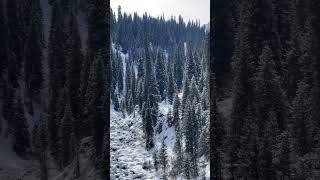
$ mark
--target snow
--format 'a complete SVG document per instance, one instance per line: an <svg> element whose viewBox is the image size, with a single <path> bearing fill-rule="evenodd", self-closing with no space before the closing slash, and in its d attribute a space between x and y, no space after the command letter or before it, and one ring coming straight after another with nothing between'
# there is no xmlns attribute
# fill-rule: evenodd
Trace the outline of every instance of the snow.
<svg viewBox="0 0 320 180"><path fill-rule="evenodd" d="M111 112L110 116L111 118L110 124L111 130L111 145L110 149L111 155L111 174L114 174L114 179L121 179L125 178L132 179L142 176L141 179L159 179L161 176L161 171L156 172L153 166L153 154L155 151L158 155L161 149L162 139L166 136L165 143L167 147L167 152L170 157L169 159L169 166L171 166L171 160L175 159L173 150L175 141L175 131L173 127L169 128L166 121L166 116L169 110L172 106L163 101L164 102L159 103L159 114L163 114L164 116L158 118L158 125L155 127L154 136L155 147L149 151L145 150L145 145L144 134L142 128L142 119L137 110L135 112L135 116L131 115L123 118L123 114L114 110L112 105L110 110ZM162 127L162 131L159 135L156 131L160 122L164 125ZM145 163L150 164L150 169L143 169L143 164Z"/></svg>
<svg viewBox="0 0 320 180"><path fill-rule="evenodd" d="M123 178L132 179L136 178L145 179L155 179L155 169L147 170L143 169L143 163L149 163L151 167L152 161L152 150L149 152L145 150L145 144L143 139L142 122L141 118L136 111L136 117L134 117L131 115L122 119L122 113L118 112L111 108L110 121L110 127L111 133L110 137L111 143L110 147L111 161L111 179L125 179Z"/></svg>
<svg viewBox="0 0 320 180"><path fill-rule="evenodd" d="M110 140L111 144L110 147L111 161L110 178L111 180L122 179L162 179L163 173L161 169L155 170L154 165L153 154L156 153L159 157L163 139L167 148L168 162L168 168L167 172L169 172L173 166L173 161L176 160L176 155L174 149L176 135L174 127L169 127L167 121L167 115L170 108L172 111L172 105L165 101L159 102L159 116L157 119L157 124L154 128L154 135L153 140L155 145L151 150L147 151L145 147L145 139L142 124L142 119L139 113L139 108L135 109L134 113L130 115L120 112L115 111L113 106L111 103L110 112ZM205 174L206 179L210 179L210 163L206 158L202 157L199 159L200 175ZM123 66L124 78L123 76L124 90L126 89L125 84L126 62L128 59L128 54L122 53L120 47L120 53ZM134 70L137 77L137 68L134 64ZM185 54L187 49L187 44L184 42ZM183 94L179 92L178 97L182 99ZM113 51L115 51L115 45L112 44ZM145 164L147 164L148 168L144 168ZM182 176L176 179L184 179ZM183 140L181 144L185 144ZM121 96L123 97L124 92Z"/></svg>

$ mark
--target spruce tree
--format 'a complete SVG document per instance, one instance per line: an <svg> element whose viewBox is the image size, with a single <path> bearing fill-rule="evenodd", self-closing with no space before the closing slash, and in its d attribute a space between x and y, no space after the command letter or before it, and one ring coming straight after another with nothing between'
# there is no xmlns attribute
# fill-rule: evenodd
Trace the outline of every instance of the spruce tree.
<svg viewBox="0 0 320 180"><path fill-rule="evenodd" d="M20 94L17 93L15 105L14 127L13 135L14 137L13 144L13 148L14 150L19 156L24 157L30 152L30 137L28 129L28 125L26 117L25 118L24 106L21 99Z"/></svg>
<svg viewBox="0 0 320 180"><path fill-rule="evenodd" d="M79 32L77 19L73 12L71 12L69 18L69 29L68 47L67 58L68 56L67 77L67 81L68 95L70 98L70 106L72 114L74 120L72 126L74 127L76 139L80 138L81 123L82 113L82 100L80 96L81 86L81 78L82 62L83 58L81 46L81 40Z"/></svg>
<svg viewBox="0 0 320 180"><path fill-rule="evenodd" d="M61 149L59 150L61 154L59 157L61 158L60 162L62 167L67 167L65 166L69 165L71 158L72 160L71 149L71 143L72 125L73 119L69 97L66 98L68 98L63 118L61 120L61 128L59 134L60 138L60 147Z"/></svg>
<svg viewBox="0 0 320 180"><path fill-rule="evenodd" d="M307 109L308 105L306 101L308 95L307 92L307 86L304 82L300 82L298 86L297 96L295 98L293 104L293 112L292 116L293 122L291 130L294 137L294 141L293 144L295 151L298 155L302 156L309 152L310 152L311 146L311 139L308 126L307 113Z"/></svg>
<svg viewBox="0 0 320 180"><path fill-rule="evenodd" d="M156 71L156 76L159 89L159 92L161 96L161 100L164 100L166 96L166 91L168 91L166 87L167 85L167 81L165 61L164 53L163 53L162 49L158 49L157 59L155 67Z"/></svg>
<svg viewBox="0 0 320 180"><path fill-rule="evenodd" d="M36 134L36 136L39 148L40 158L39 156L40 168L40 172L41 180L47 180L48 178L48 164L47 149L48 144L47 131L47 126L44 120L42 119L46 117L43 116L43 114L40 118L39 126L38 131Z"/></svg>
<svg viewBox="0 0 320 180"><path fill-rule="evenodd" d="M219 180L223 179L222 172L222 163L223 159L222 155L223 149L223 140L225 136L224 124L222 120L222 118L218 110L217 103L217 93L215 83L215 76L213 73L212 80L212 88L213 88L210 92L210 102L211 100L210 107L210 142L211 146L210 151L210 156L214 161L215 162L212 166L213 174L214 174L213 179L218 180Z"/></svg>
<svg viewBox="0 0 320 180"><path fill-rule="evenodd" d="M179 125L180 127L180 100L178 96L178 94L176 94L174 98L173 109L173 125L177 128Z"/></svg>
<svg viewBox="0 0 320 180"><path fill-rule="evenodd" d="M149 43L147 39L147 37L145 37L144 51L145 55L144 60L145 64L144 65L144 90L143 92L144 96L143 98L145 102L148 102L148 107L146 108L149 108L151 112L150 111L152 122L152 124L154 127L157 121L158 111L158 103L160 100L160 96L156 80L154 69L152 68L152 64L149 52Z"/></svg>
<svg viewBox="0 0 320 180"><path fill-rule="evenodd" d="M92 62L90 73L88 86L86 96L87 103L86 104L86 112L88 115L89 124L92 132L96 156L97 158L101 155L102 151L103 141L103 135L106 124L106 118L108 113L107 104L108 99L107 92L106 70L104 64L104 60L106 57L105 51L101 50L93 63Z"/></svg>
<svg viewBox="0 0 320 180"><path fill-rule="evenodd" d="M162 145L160 151L159 157L160 163L163 169L163 179L166 180L167 178L167 169L168 161L167 148L165 144L164 139L162 141Z"/></svg>
<svg viewBox="0 0 320 180"><path fill-rule="evenodd" d="M272 58L272 53L270 48L267 45L263 50L263 52L260 58L262 62L257 79L257 99L258 103L257 107L260 117L260 121L259 127L263 129L264 121L268 119L268 116L271 111L275 111L279 129L284 130L287 126L287 117L286 106L283 95L278 78L276 77L275 70L275 66L274 62Z"/></svg>
<svg viewBox="0 0 320 180"><path fill-rule="evenodd" d="M144 124L145 129L146 139L146 149L149 150L154 147L153 136L153 131L152 120L152 116L151 112L150 105L146 105L146 107L144 116L144 120L145 126ZM149 102L148 102L149 104L151 103Z"/></svg>
<svg viewBox="0 0 320 180"><path fill-rule="evenodd" d="M28 37L26 41L27 41L24 54L25 59L24 64L24 71L25 75L24 75L28 100L28 104L29 112L33 115L33 104L36 97L39 101L39 96L43 81L43 70L42 68L44 56L43 55L43 49L44 45L43 41L42 14L40 5L40 1L34 0L31 5L31 13L30 24L27 28Z"/></svg>
<svg viewBox="0 0 320 180"><path fill-rule="evenodd" d="M15 101L14 103L15 95L15 89L9 84L7 84L7 86L4 90L2 105L2 115L7 124L7 128L5 130L4 134L7 138L10 132L11 134L14 123L15 113Z"/></svg>
<svg viewBox="0 0 320 180"><path fill-rule="evenodd" d="M53 5L51 20L51 25L50 30L48 50L49 74L49 113L49 118L48 123L49 135L50 149L52 152L54 157L57 158L58 156L58 149L59 144L58 133L59 125L64 112L64 104L63 95L65 90L66 76L66 53L65 44L63 43L66 38L66 31L60 8L56 1Z"/></svg>
<svg viewBox="0 0 320 180"><path fill-rule="evenodd" d="M197 160L198 140L198 123L196 119L196 116L194 108L192 108L192 104L196 103L195 99L193 100L189 100L188 98L187 102L186 109L184 113L183 121L185 122L184 128L185 134L186 151L190 156L190 167L192 170L190 173L191 177L195 178L198 174Z"/></svg>
<svg viewBox="0 0 320 180"><path fill-rule="evenodd" d="M13 0L11 1L6 2L6 10L8 29L8 45L10 54L8 57L8 79L10 83L14 88L18 87L18 78L21 73L21 67L23 62L22 47L22 43L21 39L23 30L23 26L22 22L20 18L21 18L19 11L19 6L22 3L16 0Z"/></svg>
<svg viewBox="0 0 320 180"><path fill-rule="evenodd" d="M235 179L238 170L236 165L240 162L239 156L241 144L240 140L243 132L241 132L246 116L246 112L248 107L252 104L252 100L253 90L251 78L252 72L250 66L250 61L246 58L249 57L250 49L249 45L248 32L241 30L242 28L246 28L246 23L248 16L246 11L243 8L240 15L241 20L240 21L239 30L236 35L235 44L235 48L233 58L233 64L232 64L234 76L233 82L232 93L232 102L231 117L230 133L229 146L230 150L229 155L230 160L229 161L230 165L229 169L232 179ZM210 86L212 83L212 73L210 76L211 81ZM210 113L213 111L211 109Z"/></svg>
<svg viewBox="0 0 320 180"><path fill-rule="evenodd" d="M177 84L177 89L179 89L179 91L182 87L183 79L183 65L185 60L183 59L185 58L184 54L183 45L179 44L177 44L175 48L174 55L173 73L175 75L173 75L175 79L175 83ZM169 68L168 69L169 71ZM170 73L169 74L170 76ZM170 82L170 79L169 80Z"/></svg>
<svg viewBox="0 0 320 180"><path fill-rule="evenodd" d="M2 98L5 88L5 78L7 74L7 70L9 61L8 58L9 54L8 40L9 42L8 35L8 29L7 20L5 17L5 11L4 2L1 2L0 5L0 12L1 10L0 17L0 40L2 43L2 45L0 49L0 57L2 57L2 59L0 65L0 85L1 89L0 94L0 98Z"/></svg>
<svg viewBox="0 0 320 180"><path fill-rule="evenodd" d="M173 74L173 69L171 65L168 65L168 79L167 92L167 96L169 103L173 103L174 94L176 91L176 85Z"/></svg>

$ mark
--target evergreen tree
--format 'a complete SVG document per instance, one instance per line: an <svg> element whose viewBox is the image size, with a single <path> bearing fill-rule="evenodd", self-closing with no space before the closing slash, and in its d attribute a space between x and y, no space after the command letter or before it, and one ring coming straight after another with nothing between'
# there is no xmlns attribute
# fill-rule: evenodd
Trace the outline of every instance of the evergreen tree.
<svg viewBox="0 0 320 180"><path fill-rule="evenodd" d="M0 88L1 86L0 97L1 99L4 98L3 95L5 88L5 78L7 74L7 70L9 61L8 59L9 53L8 40L9 42L8 35L8 29L7 20L5 17L5 11L4 2L1 2L0 5L0 12L1 10L0 17L0 40L2 43L0 50L0 57L2 57L2 59L0 65Z"/></svg>
<svg viewBox="0 0 320 180"><path fill-rule="evenodd" d="M172 66L168 65L168 79L167 92L167 96L169 103L173 103L174 94L176 90L176 85L174 79L173 73L173 69Z"/></svg>
<svg viewBox="0 0 320 180"><path fill-rule="evenodd" d="M69 29L70 27L69 34L68 45L68 50L67 57L68 55L67 77L68 95L70 98L70 106L72 114L74 120L72 126L74 128L74 132L77 140L80 138L82 107L82 100L80 96L81 86L81 77L82 63L83 57L81 47L81 40L79 32L77 19L75 15L71 11L69 19Z"/></svg>
<svg viewBox="0 0 320 180"><path fill-rule="evenodd" d="M26 89L27 93L27 97L30 98L29 103L29 112L33 113L33 102L35 97L39 97L40 91L42 86L43 78L43 73L42 69L43 61L43 50L44 44L43 42L42 13L39 0L35 0L28 6L31 6L31 13L30 24L27 28L28 37L26 41L27 41L24 52L24 68Z"/></svg>
<svg viewBox="0 0 320 180"><path fill-rule="evenodd" d="M197 101L195 102L198 103L200 99L200 97L198 87L194 76L192 76L191 83L189 87L189 94L187 98L189 99L193 99Z"/></svg>
<svg viewBox="0 0 320 180"><path fill-rule="evenodd" d="M186 146L185 150L190 156L190 168L192 169L190 173L191 177L197 177L198 173L197 166L197 154L198 146L197 148L198 142L198 123L196 119L196 116L195 111L192 107L192 104L194 104L197 102L194 100L192 101L190 100L187 101L186 109L184 112L184 116L183 120L185 123L185 129L184 127L185 133L185 140Z"/></svg>
<svg viewBox="0 0 320 180"><path fill-rule="evenodd" d="M5 87L4 92L2 106L2 115L7 124L8 127L5 130L4 134L7 138L10 132L11 134L14 123L15 115L15 103L14 101L15 97L14 95L15 91L9 83L6 88Z"/></svg>
<svg viewBox="0 0 320 180"><path fill-rule="evenodd" d="M172 127L173 125L173 115L172 110L170 107L167 114L167 123L169 127Z"/></svg>
<svg viewBox="0 0 320 180"><path fill-rule="evenodd" d="M278 124L279 130L284 130L287 126L287 113L282 91L280 87L278 79L275 74L275 69L273 61L271 57L272 53L270 48L267 45L263 50L261 57L262 64L258 74L257 83L257 96L258 103L257 107L260 117L260 121L259 127L263 129L264 121L268 119L268 116L271 111L275 111Z"/></svg>
<svg viewBox="0 0 320 180"><path fill-rule="evenodd" d="M8 60L8 81L14 88L18 87L18 78L21 72L20 72L23 60L22 49L22 38L21 40L23 29L21 19L19 12L19 6L20 2L16 0L11 0L13 1L8 1L6 4L6 10L8 29L8 44L10 55L9 53Z"/></svg>
<svg viewBox="0 0 320 180"><path fill-rule="evenodd" d="M161 165L163 169L163 178L164 180L167 179L167 166L168 162L167 158L168 158L167 152L167 148L163 139L162 144L160 151L159 157Z"/></svg>
<svg viewBox="0 0 320 180"><path fill-rule="evenodd" d="M309 136L307 116L307 109L308 105L306 101L308 95L306 91L307 89L306 85L307 86L304 82L300 82L298 88L297 95L293 103L293 118L292 133L294 136L294 140L293 144L295 148L294 148L297 154L301 156L305 155L306 153L310 152L311 146L311 140Z"/></svg>
<svg viewBox="0 0 320 180"><path fill-rule="evenodd" d="M29 134L27 120L25 116L24 107L21 99L20 94L17 93L17 98L15 104L15 108L14 125L14 129L13 136L14 134L13 148L14 150L19 156L24 157L30 152L30 136Z"/></svg>
<svg viewBox="0 0 320 180"><path fill-rule="evenodd" d="M284 89L287 89L286 94L290 102L291 101L292 102L298 90L298 85L299 81L302 77L301 72L299 60L302 54L301 51L301 38L298 26L298 19L297 14L296 5L297 4L293 3L291 13L293 17L292 23L290 25L290 43L289 41L290 48L287 50L284 68L285 68L285 73L282 78L286 80Z"/></svg>
<svg viewBox="0 0 320 180"><path fill-rule="evenodd" d="M59 150L61 154L59 157L61 158L60 163L61 163L61 167L67 167L65 166L69 165L70 161L72 158L71 146L71 142L72 126L73 118L71 110L70 100L67 100L67 103L65 109L64 115L61 121L61 128L59 134L60 138L60 147L61 149Z"/></svg>
<svg viewBox="0 0 320 180"><path fill-rule="evenodd" d="M177 128L179 125L180 127L180 100L178 96L178 94L176 94L174 98L173 109L173 125Z"/></svg>
<svg viewBox="0 0 320 180"><path fill-rule="evenodd" d="M237 165L240 161L239 157L241 144L240 140L243 132L241 131L246 117L246 112L249 106L252 105L253 91L251 76L252 72L249 63L251 59L247 59L250 53L250 46L248 35L249 32L241 30L247 28L245 23L247 23L248 19L247 12L244 7L240 13L240 21L239 30L236 35L235 40L235 46L233 58L233 64L232 64L234 76L233 82L232 93L232 102L231 117L230 133L229 146L230 150L229 154L230 162L229 160L230 165L229 170L231 175L231 179L236 179L237 169ZM210 74L211 80L210 86L212 83L212 74ZM211 109L210 113L213 111Z"/></svg>
<svg viewBox="0 0 320 180"><path fill-rule="evenodd" d="M145 114L141 114L144 115L144 120L145 126L144 124L145 129L146 139L146 146L147 150L149 150L154 147L153 136L153 131L152 120L151 109L148 107L151 105L146 105ZM149 101L148 103L150 103Z"/></svg>
<svg viewBox="0 0 320 180"><path fill-rule="evenodd" d="M158 49L157 59L155 67L156 71L156 76L159 89L159 92L161 96L161 100L164 100L166 96L166 91L168 91L166 87L167 83L167 78L166 74L165 61L164 53L163 53L162 49Z"/></svg>
<svg viewBox="0 0 320 180"><path fill-rule="evenodd" d="M158 158L156 153L153 153L153 158L155 170L158 171Z"/></svg>
<svg viewBox="0 0 320 180"><path fill-rule="evenodd" d="M184 59L185 57L183 49L181 44L180 44L176 46L174 54L174 61L173 70L175 81L177 85L177 89L181 89L182 88L183 78L183 65L185 60ZM168 70L170 70L169 67ZM170 77L170 72L169 75ZM170 82L170 79L169 80Z"/></svg>
<svg viewBox="0 0 320 180"><path fill-rule="evenodd" d="M292 142L291 139L290 135L288 131L284 131L279 137L280 142L278 143L280 144L279 151L279 158L277 166L278 175L277 176L283 179L291 179L291 170L290 166L292 162L291 161L291 150L290 143Z"/></svg>
<svg viewBox="0 0 320 180"><path fill-rule="evenodd" d="M102 49L96 58L94 62L92 63L90 73L88 86L86 96L87 101L86 106L86 113L88 114L88 118L92 132L93 136L95 152L97 157L101 156L102 151L103 141L103 135L106 124L106 118L108 113L107 104L108 99L107 92L106 70L103 62L106 57L106 55Z"/></svg>
<svg viewBox="0 0 320 180"><path fill-rule="evenodd" d="M48 164L47 155L47 148L48 144L47 131L47 127L43 119L45 117L41 116L40 119L38 131L36 135L37 136L37 140L39 147L39 151L40 155L39 160L40 164L40 168L41 180L47 180L48 178L48 173L47 162Z"/></svg>
<svg viewBox="0 0 320 180"><path fill-rule="evenodd" d="M107 1L91 0L87 2L88 11L87 15L88 25L88 35L87 56L86 60L90 68L84 69L85 75L84 79L88 79L88 86L84 85L83 89L86 93L86 109L88 116L87 116L89 121L93 127L93 136L96 159L98 160L102 153L104 132L109 130L109 126L107 122L109 118L108 110L110 109L108 101L110 100L110 91L108 87L110 86L110 67L109 48L111 43L109 39L110 32L109 25L110 10ZM107 163L108 155L103 154L103 163ZM108 141L106 145L108 148Z"/></svg>
<svg viewBox="0 0 320 180"><path fill-rule="evenodd" d="M215 77L213 74L212 78L213 78L211 83L213 83L212 88L213 88L210 92L210 102L211 100L210 108L210 141L211 147L210 152L210 156L214 161L215 162L212 166L213 174L214 174L213 179L218 180L219 180L223 179L222 172L222 163L223 159L222 155L223 149L222 150L223 144L223 140L225 135L224 124L222 120L222 118L218 110L217 103L217 94L215 83ZM205 140L207 139L202 139Z"/></svg>
<svg viewBox="0 0 320 180"><path fill-rule="evenodd" d="M66 38L66 32L63 18L61 12L61 10L56 1L53 5L51 21L51 25L49 39L48 51L49 71L49 92L50 96L49 105L49 120L48 124L50 144L50 148L55 158L58 158L58 148L59 144L58 133L59 125L64 112L64 105L63 94L66 81L66 53L65 44L63 43Z"/></svg>
<svg viewBox="0 0 320 180"><path fill-rule="evenodd" d="M276 175L276 168L273 160L274 158L274 153L275 149L274 145L276 144L279 132L279 130L274 112L270 111L269 114L266 125L262 131L262 135L261 140L259 151L259 160L258 164L259 170L259 175L261 179L266 179L264 180L271 179L275 179Z"/></svg>
<svg viewBox="0 0 320 180"><path fill-rule="evenodd" d="M211 36L215 40L211 39L212 44L211 51L211 55L213 59L211 59L213 66L210 66L211 70L216 74L217 78L217 84L218 90L223 89L219 87L224 87L224 80L232 77L227 75L231 73L231 65L233 53L233 44L232 39L233 41L234 31L232 21L232 16L238 17L232 14L239 9L235 8L232 8L233 4L237 4L230 0L218 0L211 6L214 6L214 13L212 13L210 26ZM236 20L233 21L238 24Z"/></svg>
<svg viewBox="0 0 320 180"><path fill-rule="evenodd" d="M157 120L158 112L158 102L160 101L160 97L158 87L156 83L156 78L152 67L151 60L149 52L149 47L147 37L145 37L145 46L144 51L145 55L145 59L144 69L145 67L144 76L144 89L143 94L144 92L144 98L143 98L145 102L148 102L148 107L146 108L149 108L151 112L150 113L152 121L152 124L154 127Z"/></svg>

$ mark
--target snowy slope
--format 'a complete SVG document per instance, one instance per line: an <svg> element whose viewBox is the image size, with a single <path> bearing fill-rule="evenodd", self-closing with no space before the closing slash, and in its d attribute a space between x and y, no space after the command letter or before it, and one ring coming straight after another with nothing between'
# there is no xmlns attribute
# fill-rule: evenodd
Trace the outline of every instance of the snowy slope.
<svg viewBox="0 0 320 180"><path fill-rule="evenodd" d="M152 156L154 152L159 155L161 147L162 139L165 139L166 148L167 147L169 170L173 167L172 162L176 159L174 151L175 137L175 129L172 127L168 127L166 120L166 115L172 106L164 102L159 103L159 114L164 116L158 118L158 123L154 130L154 137L155 147L148 152L145 148L145 143L144 134L142 130L142 120L137 110L135 112L135 116L131 115L124 118L122 113L115 111L112 106L110 110L111 143L110 147L111 161L111 180L124 179L162 179L162 172L160 169L157 173L154 168ZM199 165L203 169L198 173L205 174L208 180L210 176L210 166L208 161L204 158L200 158ZM162 124L161 133L156 133L160 123ZM143 168L145 163L148 168ZM182 177L177 179L183 179Z"/></svg>
<svg viewBox="0 0 320 180"><path fill-rule="evenodd" d="M141 118L137 113L135 117L132 115L122 119L122 113L117 112L112 109L111 110L111 119L110 123L111 131L111 147L110 151L111 155L111 179L155 179L155 173L154 169L144 169L144 163L151 164L152 160L152 154L145 150L145 146L143 138L142 126L142 122Z"/></svg>
<svg viewBox="0 0 320 180"><path fill-rule="evenodd" d="M168 137L166 143L168 146L168 153L170 154L173 149L174 139L175 136L173 128L167 129L160 134L156 135L154 139L156 146L151 150L146 152L145 145L144 135L142 129L142 120L140 116L136 110L135 117L131 115L124 118L121 112L117 112L112 108L110 109L111 113L110 115L111 119L110 123L111 131L111 145L110 149L111 157L111 179L160 179L156 177L159 176L156 172L153 166L153 160L152 155L154 151L158 152L161 146L161 142L162 138L160 138L166 134ZM168 107L164 106L160 106L160 113L166 113ZM159 119L162 121L165 119Z"/></svg>

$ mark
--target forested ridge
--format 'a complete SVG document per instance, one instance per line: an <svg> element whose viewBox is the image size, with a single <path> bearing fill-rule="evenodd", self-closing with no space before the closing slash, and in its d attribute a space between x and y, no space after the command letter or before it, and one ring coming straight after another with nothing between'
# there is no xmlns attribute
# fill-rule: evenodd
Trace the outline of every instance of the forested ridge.
<svg viewBox="0 0 320 180"><path fill-rule="evenodd" d="M175 178L190 179L201 178L209 179L207 169L209 158L209 115L208 62L209 58L208 54L209 42L207 28L198 21L185 22L181 16L166 19L162 17L152 17L146 13L141 18L137 13L131 14L122 11L121 5L116 12L111 12L111 34L112 44L111 65L112 69L111 92L111 103L114 110L122 113L123 119L119 118L118 122L128 120L134 124L135 116L139 116L142 122L143 140L144 147L153 157L151 164L145 168L145 173L152 172L156 174L154 178L169 179ZM130 176L122 173L121 164L117 169L112 170L117 177ZM115 148L111 154L121 154L122 150ZM137 165L132 167L125 167L125 169L130 168L137 174ZM120 156L117 161L126 160ZM129 128L134 125L128 124ZM173 134L169 133L172 128ZM114 119L119 117L110 117Z"/></svg>
<svg viewBox="0 0 320 180"><path fill-rule="evenodd" d="M319 152L320 118L319 64L320 60L319 52L320 42L319 29L320 25L319 16L320 2L312 0L303 1L297 0L290 0L274 1L270 0L254 1L249 0L235 1L216 0L213 4L213 12L211 22L212 37L210 86L217 84L218 94L211 93L211 109L210 113L211 121L211 167L211 179L282 179L319 179L319 168L320 156ZM215 114L216 100L221 108L226 108L230 110L227 115L228 119L222 122ZM218 132L223 126L227 133ZM232 74L232 78L228 75L223 74ZM214 80L214 74L218 76Z"/></svg>
<svg viewBox="0 0 320 180"><path fill-rule="evenodd" d="M109 58L109 23L108 19L110 11L108 1L92 0L85 1L35 0L20 1L14 0L0 0L0 17L1 61L0 76L1 82L0 95L0 123L1 143L5 146L11 146L12 151L16 153L19 157L3 157L2 153L1 158L10 158L17 163L17 167L5 162L1 165L0 177L11 179L77 179L81 178L90 179L103 179L107 177L109 170L109 156L108 152L109 142L109 92L110 63Z"/></svg>

